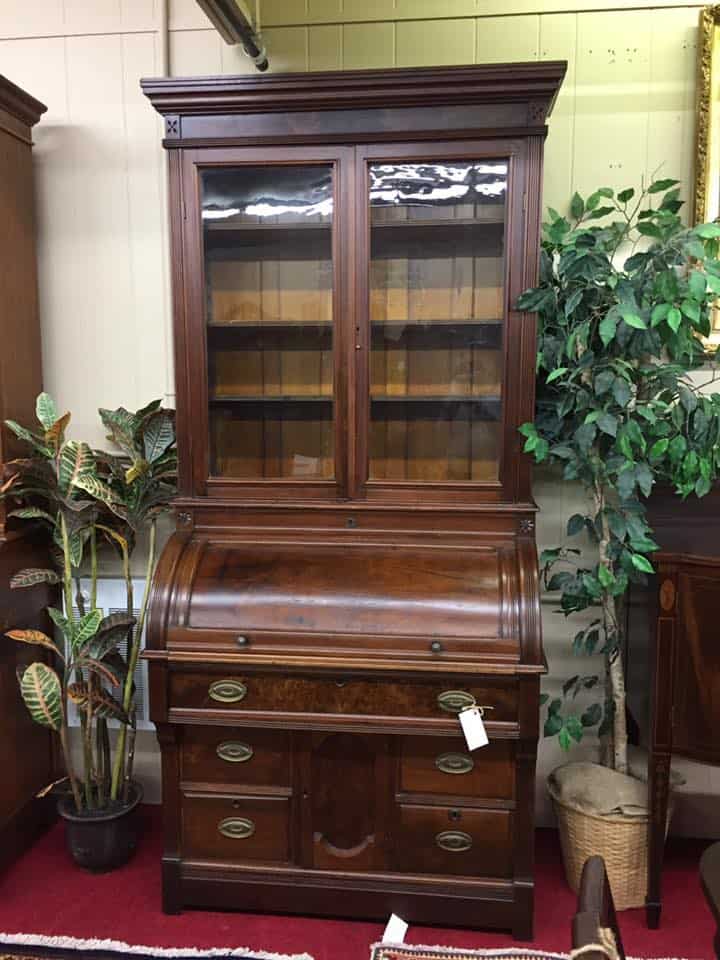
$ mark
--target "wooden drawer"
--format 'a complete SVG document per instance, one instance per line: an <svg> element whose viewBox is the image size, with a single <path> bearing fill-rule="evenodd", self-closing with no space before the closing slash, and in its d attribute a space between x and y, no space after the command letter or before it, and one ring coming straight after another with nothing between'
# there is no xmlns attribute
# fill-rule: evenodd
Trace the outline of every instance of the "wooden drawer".
<svg viewBox="0 0 720 960"><path fill-rule="evenodd" d="M467 684L449 681L399 682L369 679L365 680L290 677L233 673L214 674L207 672L174 671L170 676L170 708L238 711L265 711L283 713L334 714L418 718L452 719L467 700L492 708L488 713L488 721L515 721L517 717L517 681L513 678L489 678Z"/></svg>
<svg viewBox="0 0 720 960"><path fill-rule="evenodd" d="M256 861L289 862L291 858L290 849L290 797L238 797L186 794L182 800L182 856L186 859L213 859L225 861Z"/></svg>
<svg viewBox="0 0 720 960"><path fill-rule="evenodd" d="M495 799L512 800L514 796L514 746L510 741L497 740L482 748L469 753L463 738L410 737L400 737L400 765L399 788L402 793L436 794L483 799Z"/></svg>
<svg viewBox="0 0 720 960"><path fill-rule="evenodd" d="M181 778L185 781L208 783L239 784L258 786L290 786L290 738L287 732L281 731L211 726L188 726L183 729Z"/></svg>
<svg viewBox="0 0 720 960"><path fill-rule="evenodd" d="M397 833L394 846L394 869L404 872L474 876L488 878L508 878L512 872L512 813L505 811L403 804L399 806Z"/></svg>

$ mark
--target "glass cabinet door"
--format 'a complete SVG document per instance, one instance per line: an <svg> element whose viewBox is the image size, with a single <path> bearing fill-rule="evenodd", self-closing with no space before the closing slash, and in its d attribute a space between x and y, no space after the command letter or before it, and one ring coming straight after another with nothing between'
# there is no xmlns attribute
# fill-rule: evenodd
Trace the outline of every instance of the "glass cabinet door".
<svg viewBox="0 0 720 960"><path fill-rule="evenodd" d="M334 394L333 237L334 203L333 164L257 164L202 168L200 178L207 331L209 426L209 474L216 478L251 480L271 479L332 480L334 476Z"/></svg>
<svg viewBox="0 0 720 960"><path fill-rule="evenodd" d="M501 447L506 204L508 161L434 160L423 162L370 162L368 168L370 251L369 275L370 379L368 473L369 481L440 482L497 482Z"/></svg>

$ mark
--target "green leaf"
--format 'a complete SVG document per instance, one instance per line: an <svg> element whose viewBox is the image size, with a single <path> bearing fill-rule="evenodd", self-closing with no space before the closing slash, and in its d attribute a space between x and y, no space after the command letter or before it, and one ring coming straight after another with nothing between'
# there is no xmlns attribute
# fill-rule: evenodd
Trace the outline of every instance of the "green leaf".
<svg viewBox="0 0 720 960"><path fill-rule="evenodd" d="M688 414L692 413L696 410L698 403L698 399L696 393L681 383L678 387L678 391L681 405Z"/></svg>
<svg viewBox="0 0 720 960"><path fill-rule="evenodd" d="M652 471L646 463L642 462L636 465L635 470L635 475L637 483L643 495L649 497L654 483L654 475Z"/></svg>
<svg viewBox="0 0 720 960"><path fill-rule="evenodd" d="M669 448L670 442L666 437L655 442L650 449L649 454L650 459L654 459L656 460L662 458Z"/></svg>
<svg viewBox="0 0 720 960"><path fill-rule="evenodd" d="M617 322L612 314L607 314L600 323L599 328L599 334L602 341L603 345L607 347L615 337L617 329Z"/></svg>
<svg viewBox="0 0 720 960"><path fill-rule="evenodd" d="M682 316L680 310L674 306L669 309L667 316L667 323L676 334L682 322Z"/></svg>
<svg viewBox="0 0 720 960"><path fill-rule="evenodd" d="M654 194L664 192L677 185L680 181L673 179L661 179L652 183L648 189L648 194Z"/></svg>
<svg viewBox="0 0 720 960"><path fill-rule="evenodd" d="M600 373L596 376L594 381L595 393L599 396L601 396L608 392L612 387L616 379L615 374L611 371L607 370Z"/></svg>
<svg viewBox="0 0 720 960"><path fill-rule="evenodd" d="M643 330L647 329L647 324L638 314L630 310L623 310L621 312L623 319L627 325L633 328Z"/></svg>
<svg viewBox="0 0 720 960"><path fill-rule="evenodd" d="M565 374L567 373L569 368L565 367L561 367L552 371L548 376L545 383L549 384L557 380Z"/></svg>
<svg viewBox="0 0 720 960"><path fill-rule="evenodd" d="M648 559L640 554L634 553L631 559L634 567L641 572L653 574L654 568Z"/></svg>
<svg viewBox="0 0 720 960"><path fill-rule="evenodd" d="M571 200L570 209L571 214L576 220L581 218L585 210L585 206L582 198L578 192L575 192Z"/></svg>
<svg viewBox="0 0 720 960"><path fill-rule="evenodd" d="M57 627L66 635L69 627L69 621L61 611L53 607L48 607L47 610L48 614Z"/></svg>
<svg viewBox="0 0 720 960"><path fill-rule="evenodd" d="M68 696L76 705L78 709L84 712L92 711L94 716L104 719L117 719L126 724L128 718L120 703L104 689L91 688L86 682L77 682L69 685L68 690Z"/></svg>
<svg viewBox="0 0 720 960"><path fill-rule="evenodd" d="M50 430L57 420L58 416L57 410L54 402L48 393L43 392L38 395L36 402L36 415L38 420L46 431Z"/></svg>
<svg viewBox="0 0 720 960"><path fill-rule="evenodd" d="M545 721L544 728L544 737L551 737L557 735L563 727L563 721L557 714L549 713Z"/></svg>
<svg viewBox="0 0 720 960"><path fill-rule="evenodd" d="M618 425L618 419L613 415L607 412L600 415L597 422L599 429L606 434L614 437L617 435Z"/></svg>
<svg viewBox="0 0 720 960"><path fill-rule="evenodd" d="M632 188L627 188L617 193L617 200L622 203L625 204L634 197L636 191Z"/></svg>
<svg viewBox="0 0 720 960"><path fill-rule="evenodd" d="M598 566L598 580L603 588L609 588L615 582L615 578L612 572L602 565Z"/></svg>
<svg viewBox="0 0 720 960"><path fill-rule="evenodd" d="M584 727L590 727L594 726L600 722L602 715L602 709L599 703L595 703L588 707L581 717L581 722Z"/></svg>
<svg viewBox="0 0 720 960"><path fill-rule="evenodd" d="M597 432L597 428L595 424L584 424L575 431L574 436L580 450L584 455L588 454L595 440Z"/></svg>
<svg viewBox="0 0 720 960"><path fill-rule="evenodd" d="M63 716L60 681L55 671L42 662L36 662L27 667L22 676L20 683L21 694L27 708L34 721L55 731L60 731L63 720Z"/></svg>
<svg viewBox="0 0 720 960"><path fill-rule="evenodd" d="M570 735L576 742L580 742L582 740L584 732L583 727L579 718L573 715L567 717L565 724L565 727Z"/></svg>
<svg viewBox="0 0 720 960"><path fill-rule="evenodd" d="M83 490L88 493L93 497L111 507L118 502L118 496L111 488L94 476L89 474L74 478L74 486Z"/></svg>
<svg viewBox="0 0 720 960"><path fill-rule="evenodd" d="M699 322L700 314L699 305L694 300L685 299L681 304L681 312L692 321L695 323Z"/></svg>
<svg viewBox="0 0 720 960"><path fill-rule="evenodd" d="M563 728L559 731L558 736L558 740L561 748L565 751L569 751L572 743L571 737L569 732L564 725Z"/></svg>
<svg viewBox="0 0 720 960"><path fill-rule="evenodd" d="M14 421L9 419L5 421L6 427L12 431L18 438L23 440L28 443L36 450L46 457L52 456L52 452L48 446L43 443L42 439L38 437L30 431Z"/></svg>
<svg viewBox="0 0 720 960"><path fill-rule="evenodd" d="M56 584L61 581L56 571L51 569L35 568L24 568L10 578L10 588L15 589L31 587L41 583Z"/></svg>
<svg viewBox="0 0 720 960"><path fill-rule="evenodd" d="M651 313L651 325L653 328L657 326L667 317L672 305L665 303L661 303L654 307Z"/></svg>
<svg viewBox="0 0 720 960"><path fill-rule="evenodd" d="M632 396L632 393L629 386L625 380L619 377L614 380L612 392L615 401L619 406L625 408L628 404Z"/></svg>
<svg viewBox="0 0 720 960"><path fill-rule="evenodd" d="M662 239L662 233L659 227L653 223L645 221L638 224L637 227L638 232L642 235L651 237L655 239Z"/></svg>
<svg viewBox="0 0 720 960"><path fill-rule="evenodd" d="M697 270L693 270L688 277L688 285L691 296L698 301L703 301L705 297L706 285L705 275L701 272Z"/></svg>
<svg viewBox="0 0 720 960"><path fill-rule="evenodd" d="M698 225L694 228L693 233L698 236L704 239L712 239L720 237L720 225L713 223L706 223Z"/></svg>
<svg viewBox="0 0 720 960"><path fill-rule="evenodd" d="M567 525L567 536L574 536L580 533L584 529L585 523L585 518L580 514L574 514L569 519Z"/></svg>

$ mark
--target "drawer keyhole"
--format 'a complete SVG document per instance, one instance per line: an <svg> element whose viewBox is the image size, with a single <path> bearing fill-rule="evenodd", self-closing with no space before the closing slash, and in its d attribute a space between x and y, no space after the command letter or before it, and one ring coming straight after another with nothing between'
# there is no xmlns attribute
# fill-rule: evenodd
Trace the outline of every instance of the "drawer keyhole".
<svg viewBox="0 0 720 960"><path fill-rule="evenodd" d="M460 821L462 817L461 811L456 809L451 809L448 813L448 820L455 822Z"/></svg>

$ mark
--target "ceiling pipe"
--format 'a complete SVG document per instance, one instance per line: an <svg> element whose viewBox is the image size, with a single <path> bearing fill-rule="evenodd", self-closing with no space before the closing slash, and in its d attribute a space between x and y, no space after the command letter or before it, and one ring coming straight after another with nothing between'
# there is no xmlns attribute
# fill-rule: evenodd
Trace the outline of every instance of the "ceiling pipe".
<svg viewBox="0 0 720 960"><path fill-rule="evenodd" d="M261 72L266 72L269 66L265 48L259 33L252 23L252 18L244 4L243 0L197 0L198 4L203 10L228 45L240 44L245 52L253 61L257 69Z"/></svg>

